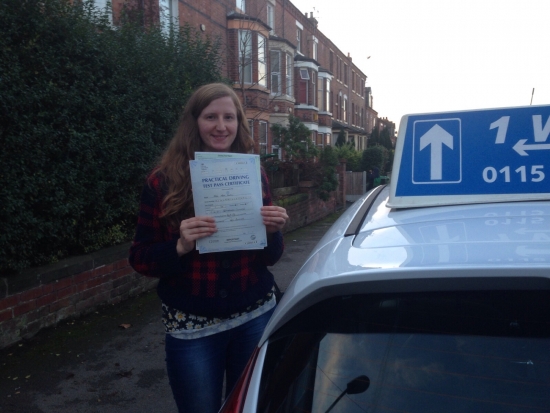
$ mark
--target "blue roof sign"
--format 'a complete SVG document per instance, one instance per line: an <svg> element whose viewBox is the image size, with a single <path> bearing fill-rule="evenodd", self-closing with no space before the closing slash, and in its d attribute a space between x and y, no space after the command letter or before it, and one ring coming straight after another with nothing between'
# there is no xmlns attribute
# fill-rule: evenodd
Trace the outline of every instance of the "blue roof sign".
<svg viewBox="0 0 550 413"><path fill-rule="evenodd" d="M550 106L529 106L523 107L409 115L404 116L401 121L395 153L388 206L397 208L455 204L550 199Z"/></svg>

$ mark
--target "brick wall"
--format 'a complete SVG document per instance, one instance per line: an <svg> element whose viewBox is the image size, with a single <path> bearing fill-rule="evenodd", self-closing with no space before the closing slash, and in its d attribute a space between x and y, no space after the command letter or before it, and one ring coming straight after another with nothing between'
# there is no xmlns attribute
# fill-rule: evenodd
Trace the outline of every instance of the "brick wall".
<svg viewBox="0 0 550 413"><path fill-rule="evenodd" d="M283 206L285 207L290 218L290 221L285 228L284 232L289 232L312 223L319 220L336 211L338 207L335 196L327 201L322 201L311 191L306 191L302 189L307 196L304 200L288 205Z"/></svg>
<svg viewBox="0 0 550 413"><path fill-rule="evenodd" d="M4 348L25 339L30 338L44 328L56 325L63 320L77 317L91 312L103 305L114 304L154 288L157 280L137 274L128 264L128 254L130 243L106 249L86 256L73 257L51 265L27 270L13 277L0 277L0 348ZM290 222L284 230L288 232L316 221L335 211L338 206L337 199L333 198L326 202L321 201L312 191L303 188L298 202L285 206L290 216Z"/></svg>
<svg viewBox="0 0 550 413"><path fill-rule="evenodd" d="M152 288L156 285L156 280L136 274L127 262L129 244L106 249L90 255L71 258L52 265L28 270L12 277L0 277L0 349L32 336L42 329L56 324L65 319L76 317L93 311L101 305L114 304Z"/></svg>

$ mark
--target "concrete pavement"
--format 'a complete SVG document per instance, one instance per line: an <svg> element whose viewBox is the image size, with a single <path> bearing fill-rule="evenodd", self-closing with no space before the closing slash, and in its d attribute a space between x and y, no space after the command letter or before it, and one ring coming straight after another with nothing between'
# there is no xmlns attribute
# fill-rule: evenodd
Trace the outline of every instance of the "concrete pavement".
<svg viewBox="0 0 550 413"><path fill-rule="evenodd" d="M160 317L160 302L155 292L151 292L116 305L102 308L94 313L76 320L65 321L56 327L41 332L29 341L0 351L0 413L56 413L60 412L81 413L106 413L139 412L171 413L176 411L165 370L164 353L164 332ZM285 252L280 261L271 269L280 287L284 291L312 249L342 211L310 225L285 234Z"/></svg>

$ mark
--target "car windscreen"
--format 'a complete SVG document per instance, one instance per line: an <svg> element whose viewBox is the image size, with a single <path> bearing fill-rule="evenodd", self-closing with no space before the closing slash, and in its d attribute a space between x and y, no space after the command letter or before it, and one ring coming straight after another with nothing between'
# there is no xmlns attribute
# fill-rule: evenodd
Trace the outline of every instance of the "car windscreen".
<svg viewBox="0 0 550 413"><path fill-rule="evenodd" d="M550 412L550 293L546 291L460 291L454 292L360 295L333 298L316 304L293 319L269 339L259 391L258 412L266 413L343 412L419 412Z"/></svg>

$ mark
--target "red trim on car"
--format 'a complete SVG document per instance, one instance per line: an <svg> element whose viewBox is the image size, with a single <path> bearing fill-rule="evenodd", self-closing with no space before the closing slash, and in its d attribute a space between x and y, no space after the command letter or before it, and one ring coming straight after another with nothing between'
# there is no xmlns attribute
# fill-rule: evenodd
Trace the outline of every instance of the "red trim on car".
<svg viewBox="0 0 550 413"><path fill-rule="evenodd" d="M253 370L253 369L260 350L258 346L254 351L249 360L242 374L231 393L226 399L219 413L242 413Z"/></svg>

